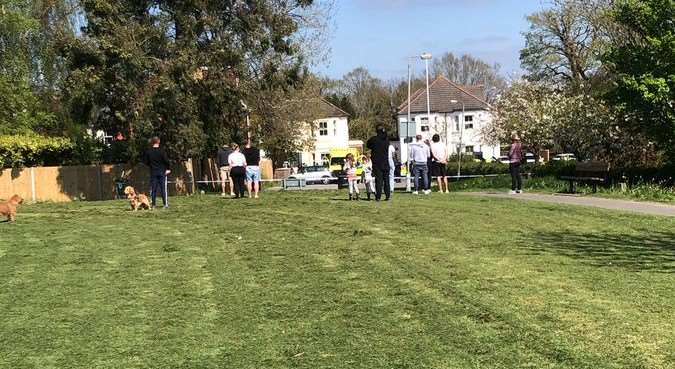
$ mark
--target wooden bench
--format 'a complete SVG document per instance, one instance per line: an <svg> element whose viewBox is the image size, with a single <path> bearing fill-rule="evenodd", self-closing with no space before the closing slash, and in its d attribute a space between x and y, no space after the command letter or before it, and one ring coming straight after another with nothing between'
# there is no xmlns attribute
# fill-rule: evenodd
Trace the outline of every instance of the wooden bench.
<svg viewBox="0 0 675 369"><path fill-rule="evenodd" d="M561 180L569 181L570 185L570 193L576 193L575 183L590 183L593 187L593 193L596 193L598 184L606 184L609 180L610 167L609 163L597 161L589 161L585 162L578 162L575 167L575 172L573 176L560 176Z"/></svg>

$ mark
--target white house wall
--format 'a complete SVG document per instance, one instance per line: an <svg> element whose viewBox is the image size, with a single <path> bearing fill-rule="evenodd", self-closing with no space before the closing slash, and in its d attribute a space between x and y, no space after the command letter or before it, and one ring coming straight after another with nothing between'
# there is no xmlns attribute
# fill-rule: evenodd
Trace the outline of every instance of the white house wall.
<svg viewBox="0 0 675 369"><path fill-rule="evenodd" d="M491 145L486 143L482 138L480 134L482 128L490 122L492 118L489 112L483 110L479 111L465 111L464 117L472 116L473 120L473 128L466 128L461 132L457 123L458 122L466 124L470 122L464 122L463 112L445 113L432 113L428 131L423 131L422 126L428 114L412 114L411 117L415 124L414 132L409 132L409 135L413 137L418 134L422 135L423 139L431 139L434 134L439 134L441 137L441 141L446 143L450 154L455 154L461 138L463 153L469 147L473 147L473 153L482 152L483 158L488 161L500 156L500 149L499 145ZM401 162L407 162L408 145L403 143L406 133L403 129L399 132L402 143L401 156ZM399 115L399 123L405 123L407 120L407 115Z"/></svg>
<svg viewBox="0 0 675 369"><path fill-rule="evenodd" d="M349 129L347 117L330 117L328 118L319 119L314 122L314 128L308 127L305 132L304 139L309 139L313 144L313 148L306 150L301 153L301 158L303 166L321 164L321 155L329 153L331 149L340 148L345 148L349 147ZM321 128L321 122L326 123L326 128ZM323 129L324 136L320 134Z"/></svg>

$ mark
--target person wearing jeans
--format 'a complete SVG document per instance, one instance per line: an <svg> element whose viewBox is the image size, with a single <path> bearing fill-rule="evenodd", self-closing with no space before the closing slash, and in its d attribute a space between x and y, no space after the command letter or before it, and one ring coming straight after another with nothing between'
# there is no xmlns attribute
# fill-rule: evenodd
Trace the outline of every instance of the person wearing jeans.
<svg viewBox="0 0 675 369"><path fill-rule="evenodd" d="M428 180L428 173L429 169L427 163L430 156L430 152L429 147L422 140L422 135L416 135L416 142L409 145L409 159L412 163L412 169L414 178L415 188L413 194L418 195L421 188L426 195L430 193Z"/></svg>
<svg viewBox="0 0 675 369"><path fill-rule="evenodd" d="M259 198L261 174L259 165L260 161L260 150L251 144L251 139L249 139L243 151L247 163L246 174L247 181L246 182L249 198L255 197L256 199Z"/></svg>
<svg viewBox="0 0 675 369"><path fill-rule="evenodd" d="M246 169L247 165L245 156L241 153L238 144L232 144L232 153L228 156L228 161L230 168L230 174L233 180L234 184L234 188L235 198L243 198L245 194L246 186L245 187Z"/></svg>
<svg viewBox="0 0 675 369"><path fill-rule="evenodd" d="M522 186L521 165L523 157L522 149L522 145L519 138L518 134L514 132L512 135L512 142L510 150L508 155L510 172L512 180L511 194L518 194L522 193Z"/></svg>
<svg viewBox="0 0 675 369"><path fill-rule="evenodd" d="M151 140L152 147L145 152L143 157L143 161L150 169L151 201L152 208L156 208L156 198L158 193L160 193L162 198L164 208L168 208L168 195L167 176L171 173L170 169L170 163L166 152L160 148L160 138L155 136Z"/></svg>

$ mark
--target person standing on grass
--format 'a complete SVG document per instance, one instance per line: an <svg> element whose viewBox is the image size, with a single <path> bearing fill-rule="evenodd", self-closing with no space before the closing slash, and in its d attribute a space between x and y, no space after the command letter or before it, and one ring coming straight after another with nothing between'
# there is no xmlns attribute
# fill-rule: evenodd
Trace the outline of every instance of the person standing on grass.
<svg viewBox="0 0 675 369"><path fill-rule="evenodd" d="M416 135L416 142L409 145L409 159L412 163L412 169L414 177L415 187L414 195L418 195L421 188L427 196L431 191L427 190L428 184L428 167L427 162L430 156L430 151L428 146L423 141L421 135Z"/></svg>
<svg viewBox="0 0 675 369"><path fill-rule="evenodd" d="M150 140L151 146L144 154L143 161L150 169L151 201L152 208L156 208L156 199L158 191L161 194L164 208L168 208L168 191L167 176L171 173L170 169L170 162L166 153L160 146L161 141L159 137L155 136Z"/></svg>
<svg viewBox="0 0 675 369"><path fill-rule="evenodd" d="M427 175L427 185L425 189L426 190L430 192L431 192L431 188L433 181L433 159L431 155L431 145L429 140L425 138L424 143L427 147L429 151L429 156L427 160L427 169L428 167Z"/></svg>
<svg viewBox="0 0 675 369"><path fill-rule="evenodd" d="M512 142L508 155L510 172L512 180L512 185L511 189L510 194L518 194L522 193L522 186L521 165L523 158L522 145L519 136L515 131L511 136Z"/></svg>
<svg viewBox="0 0 675 369"><path fill-rule="evenodd" d="M347 177L348 184L349 188L349 200L359 200L359 195L358 178L356 174L357 165L354 158L352 153L347 154L343 168L344 172Z"/></svg>
<svg viewBox="0 0 675 369"><path fill-rule="evenodd" d="M363 171L362 175L364 184L366 188L367 194L367 200L370 201L371 199L371 193L375 193L375 187L374 180L372 172L373 172L372 162L368 156L364 155L362 158L362 163Z"/></svg>
<svg viewBox="0 0 675 369"><path fill-rule="evenodd" d="M221 196L226 196L226 183L229 183L229 190L230 196L234 196L233 183L232 179L230 176L230 167L228 161L229 156L232 152L228 145L223 145L218 151L217 156L217 160L219 168L220 178L222 191Z"/></svg>
<svg viewBox="0 0 675 369"><path fill-rule="evenodd" d="M431 145L431 154L433 161L433 165L432 169L433 175L437 177L439 192L444 193L449 193L447 169L447 162L448 156L446 144L440 141L440 137L437 133L432 138L433 143Z"/></svg>
<svg viewBox="0 0 675 369"><path fill-rule="evenodd" d="M396 153L396 149L393 144L390 143L388 149L388 153L389 175L389 182L390 192L392 195L395 189L396 165L395 159Z"/></svg>
<svg viewBox="0 0 675 369"><path fill-rule="evenodd" d="M251 143L250 137L243 151L243 153L246 159L247 166L246 170L247 182L247 189L249 194L249 198L255 197L256 199L259 198L260 186L261 173L259 165L260 161L260 150Z"/></svg>
<svg viewBox="0 0 675 369"><path fill-rule="evenodd" d="M385 195L385 201L389 201L391 194L390 180L389 151L390 142L389 141L386 130L382 127L378 127L376 131L376 135L370 138L367 143L367 147L371 152L371 156L373 167L373 171L375 178L376 190L375 197L376 201L380 201L383 191Z"/></svg>
<svg viewBox="0 0 675 369"><path fill-rule="evenodd" d="M247 162L245 157L240 151L239 145L235 144L232 144L231 148L233 152L228 156L228 161L230 168L230 174L233 180L234 184L234 198L243 198L245 191L245 183Z"/></svg>

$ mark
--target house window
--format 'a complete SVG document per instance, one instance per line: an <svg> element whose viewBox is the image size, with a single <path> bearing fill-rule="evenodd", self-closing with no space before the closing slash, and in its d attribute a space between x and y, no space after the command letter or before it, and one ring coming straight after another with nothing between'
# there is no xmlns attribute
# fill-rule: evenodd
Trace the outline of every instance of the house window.
<svg viewBox="0 0 675 369"><path fill-rule="evenodd" d="M468 153L473 154L474 152L474 146L465 146L465 152Z"/></svg>
<svg viewBox="0 0 675 369"><path fill-rule="evenodd" d="M322 153L321 156L321 162L323 166L328 167L330 164L330 154L328 153Z"/></svg>
<svg viewBox="0 0 675 369"><path fill-rule="evenodd" d="M465 125L465 129L473 129L473 116L471 115L469 115L464 117Z"/></svg>
<svg viewBox="0 0 675 369"><path fill-rule="evenodd" d="M328 136L328 122L320 122L319 125L319 136Z"/></svg>
<svg viewBox="0 0 675 369"><path fill-rule="evenodd" d="M421 131L424 132L428 132L429 130L429 126L427 125L422 125L421 127Z"/></svg>
<svg viewBox="0 0 675 369"><path fill-rule="evenodd" d="M337 123L334 119L333 124L333 132L334 134L332 135L337 136Z"/></svg>

